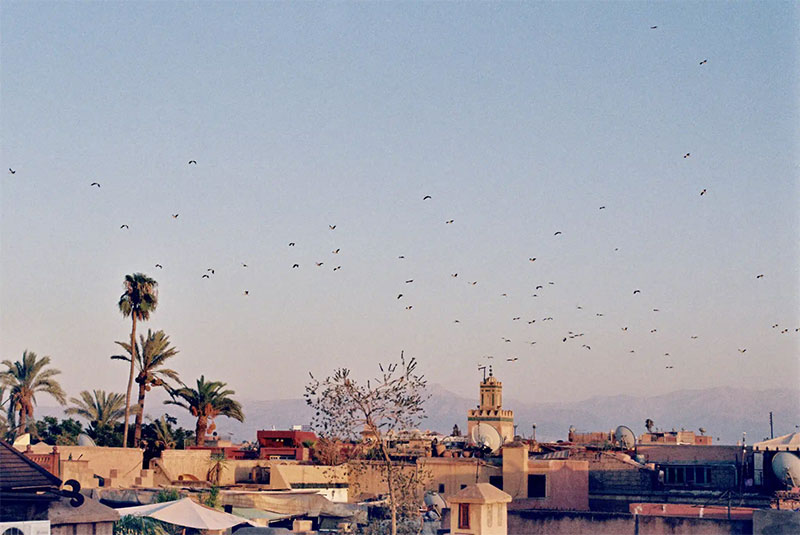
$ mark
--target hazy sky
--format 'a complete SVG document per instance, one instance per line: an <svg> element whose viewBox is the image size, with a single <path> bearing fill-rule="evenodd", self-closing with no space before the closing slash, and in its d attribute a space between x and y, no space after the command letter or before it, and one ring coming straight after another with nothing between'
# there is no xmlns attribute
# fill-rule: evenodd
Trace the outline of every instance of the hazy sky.
<svg viewBox="0 0 800 535"><path fill-rule="evenodd" d="M164 329L180 352L173 365L188 383L200 375L227 382L242 398L300 397L310 370L319 376L346 365L362 376L404 352L417 357L428 379L460 393L477 395L478 362L493 363L509 396L534 401L554 401L625 392L640 394L725 385L759 388L797 386L800 348L798 134L798 8L796 3L572 3L352 3L4 2L0 6L2 178L0 182L0 358L18 360L25 348L51 357L70 396L91 388L125 391L126 367L108 359L131 331L117 307L125 274L142 271L159 281L160 306L143 329Z"/></svg>

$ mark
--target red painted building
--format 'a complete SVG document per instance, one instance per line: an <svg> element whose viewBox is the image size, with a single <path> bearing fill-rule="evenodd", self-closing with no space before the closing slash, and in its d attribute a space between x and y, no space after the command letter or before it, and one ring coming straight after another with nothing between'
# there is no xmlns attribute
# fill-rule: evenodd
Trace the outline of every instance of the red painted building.
<svg viewBox="0 0 800 535"><path fill-rule="evenodd" d="M297 430L262 430L257 432L257 439L260 447L259 458L266 459L284 459L309 460L310 456L311 446L317 441L317 437L313 432Z"/></svg>

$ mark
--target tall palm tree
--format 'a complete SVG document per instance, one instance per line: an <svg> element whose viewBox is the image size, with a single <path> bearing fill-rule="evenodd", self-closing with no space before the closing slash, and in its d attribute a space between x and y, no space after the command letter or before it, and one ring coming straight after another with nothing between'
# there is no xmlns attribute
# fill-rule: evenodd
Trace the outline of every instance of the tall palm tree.
<svg viewBox="0 0 800 535"><path fill-rule="evenodd" d="M29 420L33 420L34 407L36 403L36 394L42 392L49 394L57 400L62 406L66 401L66 396L61 386L53 377L61 372L54 368L46 368L50 363L50 356L45 356L39 359L35 353L25 350L21 361L12 362L8 360L1 361L8 369L0 373L0 381L8 390L10 407L8 412L13 415L16 411L19 416L18 425L13 432L15 437L25 430Z"/></svg>
<svg viewBox="0 0 800 535"><path fill-rule="evenodd" d="M215 381L206 382L203 375L197 381L197 388L193 389L182 383L182 387L176 389L168 388L172 400L165 401L165 404L177 405L187 409L193 416L197 417L195 436L196 444L201 446L208 427L208 420L220 415L236 419L240 422L244 422L244 414L240 403L228 397L236 393L231 390L224 390L226 383Z"/></svg>
<svg viewBox="0 0 800 535"><path fill-rule="evenodd" d="M141 272L126 276L123 285L125 291L121 296L118 304L120 312L126 317L130 316L132 320L132 327L130 339L130 346L136 346L136 325L138 320L145 321L149 319L150 313L155 311L158 303L157 282ZM128 423L130 412L130 403L132 387L134 376L135 360L131 359L130 370L125 403L123 447L127 447L128 441Z"/></svg>
<svg viewBox="0 0 800 535"><path fill-rule="evenodd" d="M142 422L146 392L150 390L152 386L163 386L165 379L170 379L179 383L178 373L171 369L163 367L166 360L178 354L179 350L170 346L169 337L161 330L154 333L148 329L147 337L140 335L140 340L135 349L135 356L137 373L135 380L138 385L138 411L135 418L134 437L134 445L138 447L140 442L142 430ZM110 358L131 361L131 343L116 341L129 355L115 355Z"/></svg>
<svg viewBox="0 0 800 535"><path fill-rule="evenodd" d="M125 410L123 394L111 392L107 393L103 390L94 390L91 394L87 391L82 391L79 398L70 398L70 402L75 406L66 409L65 413L69 415L76 415L84 418L89 422L96 437L100 431L113 429L118 420L123 417Z"/></svg>

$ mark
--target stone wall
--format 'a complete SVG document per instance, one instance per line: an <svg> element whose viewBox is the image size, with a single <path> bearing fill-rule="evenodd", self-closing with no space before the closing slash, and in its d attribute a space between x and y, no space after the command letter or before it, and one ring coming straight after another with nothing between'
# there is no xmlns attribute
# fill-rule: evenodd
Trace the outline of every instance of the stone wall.
<svg viewBox="0 0 800 535"><path fill-rule="evenodd" d="M508 512L508 535L602 535L606 534L625 535L743 535L753 533L753 520L743 520L711 519L632 515L628 513L608 513L573 511L518 510Z"/></svg>

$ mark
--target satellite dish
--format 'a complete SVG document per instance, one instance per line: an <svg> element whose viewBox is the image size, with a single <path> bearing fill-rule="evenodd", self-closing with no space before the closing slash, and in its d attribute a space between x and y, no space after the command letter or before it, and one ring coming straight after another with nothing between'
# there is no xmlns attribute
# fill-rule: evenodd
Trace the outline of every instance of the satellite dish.
<svg viewBox="0 0 800 535"><path fill-rule="evenodd" d="M96 444L93 439L86 434L82 433L78 435L77 440L79 446L87 446L96 447Z"/></svg>
<svg viewBox="0 0 800 535"><path fill-rule="evenodd" d="M621 425L616 428L614 435L615 441L619 447L626 449L632 449L635 445L635 436L633 432L628 426Z"/></svg>
<svg viewBox="0 0 800 535"><path fill-rule="evenodd" d="M13 446L17 447L18 446L27 446L31 444L31 437L30 433L25 433L17 437L13 442Z"/></svg>
<svg viewBox="0 0 800 535"><path fill-rule="evenodd" d="M771 465L775 475L781 482L790 487L800 486L800 458L793 454L788 452L779 452L773 457Z"/></svg>
<svg viewBox="0 0 800 535"><path fill-rule="evenodd" d="M481 447L488 447L493 453L497 451L503 443L503 439L497 430L489 425L484 423L480 423L474 427L471 436L472 441L477 445Z"/></svg>

